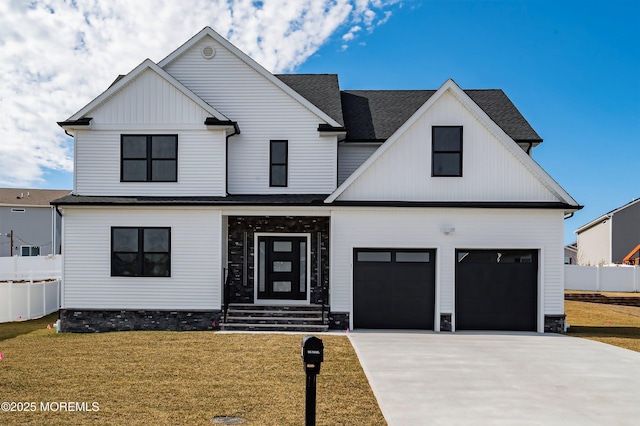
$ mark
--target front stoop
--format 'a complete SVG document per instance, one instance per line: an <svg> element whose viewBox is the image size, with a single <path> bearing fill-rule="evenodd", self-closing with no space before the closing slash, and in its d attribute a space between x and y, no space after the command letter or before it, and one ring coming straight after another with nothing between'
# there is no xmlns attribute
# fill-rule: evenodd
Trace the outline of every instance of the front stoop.
<svg viewBox="0 0 640 426"><path fill-rule="evenodd" d="M323 316L322 305L285 305L269 306L249 304L229 304L226 321L222 323L220 329L224 331L284 331L307 332L324 332L328 330L328 322L326 318L326 312Z"/></svg>

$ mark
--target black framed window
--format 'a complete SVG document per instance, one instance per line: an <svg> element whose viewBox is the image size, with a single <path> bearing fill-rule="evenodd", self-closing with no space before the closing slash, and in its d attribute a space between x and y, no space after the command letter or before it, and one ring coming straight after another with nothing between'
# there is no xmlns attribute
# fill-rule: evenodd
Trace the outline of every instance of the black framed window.
<svg viewBox="0 0 640 426"><path fill-rule="evenodd" d="M288 184L288 140L270 140L270 181L269 185L272 187L286 187Z"/></svg>
<svg viewBox="0 0 640 426"><path fill-rule="evenodd" d="M157 227L138 228L134 227L111 227L111 276L144 277L171 277L171 228Z"/></svg>
<svg viewBox="0 0 640 426"><path fill-rule="evenodd" d="M121 182L177 182L177 159L178 135L121 135Z"/></svg>
<svg viewBox="0 0 640 426"><path fill-rule="evenodd" d="M453 177L462 177L462 155L463 149L462 130L462 126L432 126L432 176Z"/></svg>

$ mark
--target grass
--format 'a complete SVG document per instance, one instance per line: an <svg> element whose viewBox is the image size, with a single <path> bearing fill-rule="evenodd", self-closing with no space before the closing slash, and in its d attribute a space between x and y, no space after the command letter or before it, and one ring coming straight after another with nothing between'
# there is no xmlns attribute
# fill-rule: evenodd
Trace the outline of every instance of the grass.
<svg viewBox="0 0 640 426"><path fill-rule="evenodd" d="M86 334L57 334L45 327L55 321L54 315L39 320L0 324L0 351L5 357L0 362L0 401L32 402L59 402L63 401L99 403L99 412L0 412L0 425L120 424L135 425L211 425L213 416L234 416L242 418L249 425L298 425L304 423L305 396L305 377L299 355L302 335L288 334L227 334L208 332L129 332ZM346 336L322 335L325 351L325 361L317 381L317 425L386 424L352 347Z"/></svg>
<svg viewBox="0 0 640 426"><path fill-rule="evenodd" d="M640 293L636 292L599 292L595 291L577 290L566 290L565 293L570 294L600 294L609 297L640 297Z"/></svg>
<svg viewBox="0 0 640 426"><path fill-rule="evenodd" d="M565 301L565 312L567 316L567 321L571 326L568 331L568 335L594 340L632 350L640 352L640 307L622 306L572 301ZM610 297L612 293L602 293Z"/></svg>

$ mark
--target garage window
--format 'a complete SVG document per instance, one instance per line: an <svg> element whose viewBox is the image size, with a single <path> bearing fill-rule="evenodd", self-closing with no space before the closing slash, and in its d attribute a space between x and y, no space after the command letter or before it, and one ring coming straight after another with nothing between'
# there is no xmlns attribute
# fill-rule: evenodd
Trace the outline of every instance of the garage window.
<svg viewBox="0 0 640 426"><path fill-rule="evenodd" d="M522 252L518 250L513 251L478 250L474 251L458 251L458 263L532 263L533 259L533 255L531 253L527 254L522 254Z"/></svg>
<svg viewBox="0 0 640 426"><path fill-rule="evenodd" d="M357 253L357 262L391 262L391 252L387 251L361 251Z"/></svg>
<svg viewBox="0 0 640 426"><path fill-rule="evenodd" d="M430 262L430 252L396 252L395 254L396 258L396 262L403 263Z"/></svg>

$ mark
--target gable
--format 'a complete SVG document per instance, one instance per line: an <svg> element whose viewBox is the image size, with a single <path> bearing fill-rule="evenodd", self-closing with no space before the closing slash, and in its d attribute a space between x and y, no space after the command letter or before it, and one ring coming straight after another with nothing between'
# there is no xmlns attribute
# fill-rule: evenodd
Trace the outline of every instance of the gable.
<svg viewBox="0 0 640 426"><path fill-rule="evenodd" d="M137 75L106 100L87 112L86 115L92 117L92 128L98 130L99 126L118 125L148 125L152 124L175 125L194 125L200 128L204 128L204 122L211 114L195 102L191 98L153 70L148 68Z"/></svg>
<svg viewBox="0 0 640 426"><path fill-rule="evenodd" d="M163 60L158 65L184 84L197 95L235 120L240 121L235 115L239 103L245 107L260 98L275 102L276 107L281 103L295 103L298 108L302 107L315 116L317 123L323 122L332 126L341 127L339 123L330 116L264 68L210 28L207 27Z"/></svg>
<svg viewBox="0 0 640 426"><path fill-rule="evenodd" d="M421 202L560 202L578 206L576 202L561 188L498 126L453 81L448 81L363 164L327 201L398 201ZM431 144L432 126L463 126L463 177L431 177Z"/></svg>
<svg viewBox="0 0 640 426"><path fill-rule="evenodd" d="M227 181L229 194L295 194L329 193L336 189L337 181L336 168L337 146L337 136L324 135L318 130L320 124L326 123L332 126L341 125L280 80L272 75L218 36L207 31L200 37L195 38L160 63L167 72L208 103L240 125L241 133L234 136L228 145ZM288 141L287 187L270 186L269 152L271 140ZM207 48L216 53L208 59L202 53Z"/></svg>

